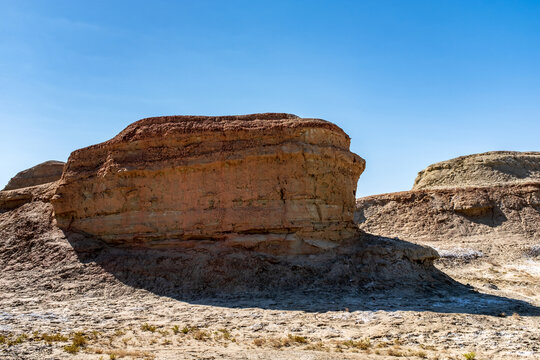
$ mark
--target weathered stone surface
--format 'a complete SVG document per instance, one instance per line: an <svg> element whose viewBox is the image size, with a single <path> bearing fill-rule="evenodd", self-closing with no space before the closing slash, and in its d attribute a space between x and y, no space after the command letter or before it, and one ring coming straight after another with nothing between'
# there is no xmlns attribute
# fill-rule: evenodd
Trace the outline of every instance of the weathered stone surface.
<svg viewBox="0 0 540 360"><path fill-rule="evenodd" d="M46 202L50 201L56 190L57 182L52 182L43 184L11 190L7 190L0 191L0 212L17 208L22 205L34 201L42 201Z"/></svg>
<svg viewBox="0 0 540 360"><path fill-rule="evenodd" d="M33 167L22 171L18 173L11 179L3 190L12 190L27 187L53 182L59 180L62 174L63 169L65 162L51 160L44 162Z"/></svg>
<svg viewBox="0 0 540 360"><path fill-rule="evenodd" d="M203 240L220 240L220 244L253 249L273 253L307 253L333 247L341 240L355 236L357 229L353 222L356 183L365 166L364 160L349 151L350 139L338 126L324 120L299 118L292 114L271 114L210 117L196 116L170 116L144 119L132 124L111 140L72 152L53 201L59 227L96 236L107 242L120 244L193 246Z"/></svg>
<svg viewBox="0 0 540 360"><path fill-rule="evenodd" d="M413 189L427 189L464 186L482 186L535 181L540 181L540 152L524 152L497 151L479 154L469 155L433 164L428 167L419 173L414 184Z"/></svg>
<svg viewBox="0 0 540 360"><path fill-rule="evenodd" d="M355 220L364 231L381 236L398 237L403 240L423 243L427 242L448 241L458 243L477 237L490 238L492 242L505 240L505 238L517 236L530 243L534 243L540 240L540 182L525 183L484 187L464 187L416 190L365 197L357 200L357 210L355 214Z"/></svg>

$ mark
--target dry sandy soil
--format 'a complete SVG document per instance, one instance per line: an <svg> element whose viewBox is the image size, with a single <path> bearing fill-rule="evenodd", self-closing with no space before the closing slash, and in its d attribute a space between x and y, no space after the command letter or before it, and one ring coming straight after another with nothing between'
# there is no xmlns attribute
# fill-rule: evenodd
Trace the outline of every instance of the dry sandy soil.
<svg viewBox="0 0 540 360"><path fill-rule="evenodd" d="M495 242L485 237L469 238L461 242L438 240L427 244L438 248L444 257L435 262L440 276L434 281L381 287L375 282L336 287L317 287L273 293L242 293L207 296L187 295L169 290L167 280L155 276L151 284L118 271L110 272L91 255L96 245L91 242L73 243L57 228L48 202L35 201L0 214L0 289L0 359L112 359L116 358L163 359L382 359L404 358L415 359L540 359L540 247L518 237ZM120 257L117 261L129 263L129 259Z"/></svg>

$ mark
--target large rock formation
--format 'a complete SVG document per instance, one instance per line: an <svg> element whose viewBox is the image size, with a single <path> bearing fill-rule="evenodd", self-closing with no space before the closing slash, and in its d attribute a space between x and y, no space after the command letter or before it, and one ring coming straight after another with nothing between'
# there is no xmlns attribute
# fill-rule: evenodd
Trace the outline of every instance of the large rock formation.
<svg viewBox="0 0 540 360"><path fill-rule="evenodd" d="M48 183L59 180L62 174L63 169L65 162L51 160L39 164L31 168L22 171L18 173L11 179L3 190L12 190Z"/></svg>
<svg viewBox="0 0 540 360"><path fill-rule="evenodd" d="M540 181L540 152L524 152L497 151L464 156L430 165L424 170L419 173L414 183L413 189L428 189L449 187L498 185L509 183Z"/></svg>
<svg viewBox="0 0 540 360"><path fill-rule="evenodd" d="M61 228L93 235L109 243L136 245L180 245L191 246L204 240L221 240L221 244L255 249L269 253L308 253L333 247L341 240L354 237L358 232L353 222L356 183L365 166L364 160L349 151L350 139L338 126L324 120L300 118L294 115L269 113L239 116L206 117L202 116L169 116L143 119L132 124L109 141L75 151L70 156L53 202L56 218Z"/></svg>

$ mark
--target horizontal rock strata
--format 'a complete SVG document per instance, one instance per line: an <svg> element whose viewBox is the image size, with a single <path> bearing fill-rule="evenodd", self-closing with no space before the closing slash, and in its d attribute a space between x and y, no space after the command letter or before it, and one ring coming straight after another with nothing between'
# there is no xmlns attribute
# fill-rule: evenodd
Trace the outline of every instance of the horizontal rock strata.
<svg viewBox="0 0 540 360"><path fill-rule="evenodd" d="M57 182L48 183L39 185L12 190L0 191L0 212L14 209L29 202L38 201L42 201L49 202L56 190Z"/></svg>
<svg viewBox="0 0 540 360"><path fill-rule="evenodd" d="M168 246L172 244L190 246L204 240L219 240L231 246L250 248L273 253L299 253L334 247L336 242L355 236L357 230L353 222L356 183L365 166L364 160L349 151L350 138L336 125L320 119L304 119L288 114L256 114L241 116L204 117L200 116L173 116L143 119L132 124L111 140L72 152L53 201L59 227L92 235L113 244Z"/></svg>
<svg viewBox="0 0 540 360"><path fill-rule="evenodd" d="M432 241L453 239L458 244L460 239L477 236L489 236L493 238L504 239L505 236L518 236L534 243L540 240L540 182L530 182L528 183L482 187L464 187L416 190L371 196L358 199L355 220L362 230L381 236L397 237L409 241L427 240Z"/></svg>
<svg viewBox="0 0 540 360"><path fill-rule="evenodd" d="M18 173L11 179L3 190L12 190L27 187L53 182L59 180L63 172L64 162L51 160L37 165L31 168L22 171Z"/></svg>
<svg viewBox="0 0 540 360"><path fill-rule="evenodd" d="M536 181L540 181L540 152L523 152L498 151L464 156L430 165L429 167L419 173L414 184L413 189L422 189L452 187L473 186L484 186Z"/></svg>

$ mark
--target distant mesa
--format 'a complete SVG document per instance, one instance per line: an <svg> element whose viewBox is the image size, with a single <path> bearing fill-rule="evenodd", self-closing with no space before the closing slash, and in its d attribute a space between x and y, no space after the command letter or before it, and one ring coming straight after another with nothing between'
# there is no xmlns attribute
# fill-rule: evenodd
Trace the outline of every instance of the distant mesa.
<svg viewBox="0 0 540 360"><path fill-rule="evenodd" d="M202 240L219 241L221 245L251 249L276 254L293 254L312 253L337 246L342 240L356 237L358 230L353 221L357 181L365 167L365 160L349 151L350 139L338 126L325 120L304 118L282 112L237 116L166 116L143 119L132 124L109 141L75 151L70 156L52 202L59 227L97 237L108 243L123 245L156 246L182 245L189 247Z"/></svg>
<svg viewBox="0 0 540 360"><path fill-rule="evenodd" d="M414 183L413 189L429 189L449 187L474 186L485 186L506 184L513 183L522 183L532 181L540 181L540 152L527 152L496 151L478 154L468 155L437 163L431 165L419 173Z"/></svg>
<svg viewBox="0 0 540 360"><path fill-rule="evenodd" d="M51 160L39 164L31 168L22 171L18 173L12 178L10 180L3 190L13 190L28 187L44 184L60 180L65 162Z"/></svg>

